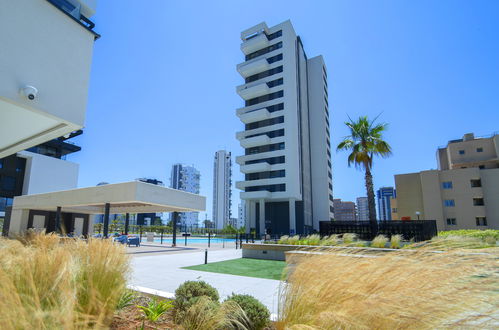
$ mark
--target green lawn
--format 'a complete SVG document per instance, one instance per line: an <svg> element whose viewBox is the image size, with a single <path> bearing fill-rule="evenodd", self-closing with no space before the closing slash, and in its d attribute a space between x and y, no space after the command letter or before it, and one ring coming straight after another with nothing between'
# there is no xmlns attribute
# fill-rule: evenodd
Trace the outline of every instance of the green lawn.
<svg viewBox="0 0 499 330"><path fill-rule="evenodd" d="M281 279L284 270L286 266L286 262L282 261L266 260L242 258L238 259L235 259L193 266L183 267L185 269L227 274L252 277L279 280Z"/></svg>

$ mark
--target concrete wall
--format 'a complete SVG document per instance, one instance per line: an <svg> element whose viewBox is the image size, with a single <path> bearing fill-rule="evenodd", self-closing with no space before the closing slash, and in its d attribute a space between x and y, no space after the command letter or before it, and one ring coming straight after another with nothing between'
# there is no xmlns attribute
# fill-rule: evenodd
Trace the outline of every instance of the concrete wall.
<svg viewBox="0 0 499 330"><path fill-rule="evenodd" d="M482 187L485 205L485 212L488 224L488 228L493 229L499 229L499 169L489 169L480 171L482 180Z"/></svg>
<svg viewBox="0 0 499 330"><path fill-rule="evenodd" d="M26 170L24 180L23 195L43 193L77 188L78 180L79 164L26 151L18 153L19 158L20 157L26 158Z"/></svg>

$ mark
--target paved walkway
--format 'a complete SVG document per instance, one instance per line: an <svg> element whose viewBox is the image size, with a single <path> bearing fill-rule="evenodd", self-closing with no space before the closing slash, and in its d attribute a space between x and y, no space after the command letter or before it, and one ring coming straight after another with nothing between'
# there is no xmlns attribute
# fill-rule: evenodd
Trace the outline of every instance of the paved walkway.
<svg viewBox="0 0 499 330"><path fill-rule="evenodd" d="M132 260L133 274L130 280L130 285L137 286L173 293L179 285L188 280L203 280L215 287L219 292L222 299L233 293L239 293L252 295L266 305L273 314L277 314L278 304L278 293L280 281L248 277L181 269L181 267L204 264L204 250L199 251L168 254L158 254L147 256L143 255L139 257L132 254ZM210 250L208 256L208 262L213 262L241 258L241 250L229 249L221 250Z"/></svg>

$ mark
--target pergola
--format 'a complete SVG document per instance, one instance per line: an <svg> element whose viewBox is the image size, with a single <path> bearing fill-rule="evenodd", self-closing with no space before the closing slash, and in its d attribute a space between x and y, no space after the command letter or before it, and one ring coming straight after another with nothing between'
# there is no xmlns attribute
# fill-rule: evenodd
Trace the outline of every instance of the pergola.
<svg viewBox="0 0 499 330"><path fill-rule="evenodd" d="M176 228L177 212L204 211L206 206L206 198L203 196L139 181L132 181L123 183L103 185L99 186L15 197L10 216L7 221L8 230L9 234L21 233L29 228L30 223L29 214L33 210L55 212L55 230L61 230L61 213L67 213L84 214L89 215L104 214L104 237L108 236L109 220L109 214L127 214L125 225L127 232L129 219L129 213L141 213L174 212L173 224Z"/></svg>

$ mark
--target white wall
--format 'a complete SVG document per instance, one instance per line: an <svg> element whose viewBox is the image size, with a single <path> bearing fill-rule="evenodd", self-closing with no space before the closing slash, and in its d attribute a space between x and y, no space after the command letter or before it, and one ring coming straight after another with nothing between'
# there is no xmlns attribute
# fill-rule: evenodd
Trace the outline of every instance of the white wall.
<svg viewBox="0 0 499 330"><path fill-rule="evenodd" d="M65 190L77 188L78 180L79 165L75 163L26 151L18 153L19 158L20 157L26 158L26 169L23 188L23 195L30 194L34 194Z"/></svg>

